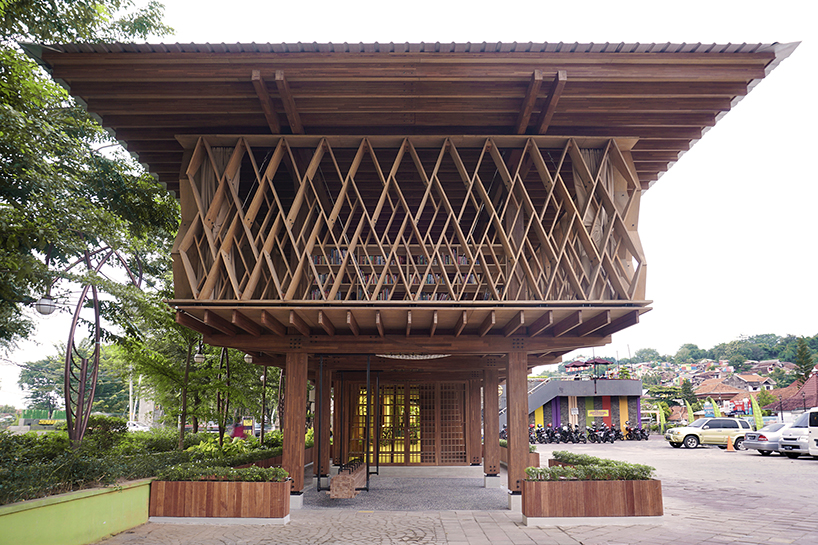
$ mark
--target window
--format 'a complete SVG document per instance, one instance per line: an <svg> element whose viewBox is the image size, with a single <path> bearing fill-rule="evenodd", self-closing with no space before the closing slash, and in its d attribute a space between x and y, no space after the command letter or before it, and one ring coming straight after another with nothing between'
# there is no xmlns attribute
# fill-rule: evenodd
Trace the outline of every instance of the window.
<svg viewBox="0 0 818 545"><path fill-rule="evenodd" d="M809 413L809 426L812 427L818 427L818 411L813 412Z"/></svg>
<svg viewBox="0 0 818 545"><path fill-rule="evenodd" d="M810 416L810 413L802 413L795 421L792 427L795 428L806 428L808 424L808 420Z"/></svg>
<svg viewBox="0 0 818 545"><path fill-rule="evenodd" d="M738 421L734 420L723 420L722 423L721 427L723 428L730 429L738 429L739 427Z"/></svg>
<svg viewBox="0 0 818 545"><path fill-rule="evenodd" d="M751 427L749 423L745 420L738 420L738 421L740 424L741 428L748 429L752 428Z"/></svg>

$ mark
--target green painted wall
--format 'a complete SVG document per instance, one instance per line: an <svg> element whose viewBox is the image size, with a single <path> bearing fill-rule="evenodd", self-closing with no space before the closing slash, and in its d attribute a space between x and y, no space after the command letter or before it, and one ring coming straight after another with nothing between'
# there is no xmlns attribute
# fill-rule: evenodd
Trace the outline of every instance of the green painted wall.
<svg viewBox="0 0 818 545"><path fill-rule="evenodd" d="M0 545L84 545L96 542L107 536L121 532L147 522L149 501L150 479L128 483L120 487L86 490L8 505L0 507Z"/></svg>

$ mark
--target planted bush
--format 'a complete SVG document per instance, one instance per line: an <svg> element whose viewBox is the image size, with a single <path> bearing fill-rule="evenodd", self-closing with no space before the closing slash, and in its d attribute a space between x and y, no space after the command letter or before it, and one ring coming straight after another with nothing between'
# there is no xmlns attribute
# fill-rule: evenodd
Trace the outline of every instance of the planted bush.
<svg viewBox="0 0 818 545"><path fill-rule="evenodd" d="M650 480L654 477L655 468L646 465L630 463L561 451L556 451L552 453L556 460L571 465L567 466L558 466L547 468L526 468L527 480L533 481L588 480Z"/></svg>
<svg viewBox="0 0 818 545"><path fill-rule="evenodd" d="M499 439L499 443L501 448L507 448L507 440L503 439ZM529 452L533 453L537 452L536 445L532 444L529 444Z"/></svg>
<svg viewBox="0 0 818 545"><path fill-rule="evenodd" d="M239 469L225 466L213 466L187 463L173 466L163 469L158 476L158 480L173 481L230 481L253 482L283 482L289 477L288 472L279 467L263 468L253 466Z"/></svg>

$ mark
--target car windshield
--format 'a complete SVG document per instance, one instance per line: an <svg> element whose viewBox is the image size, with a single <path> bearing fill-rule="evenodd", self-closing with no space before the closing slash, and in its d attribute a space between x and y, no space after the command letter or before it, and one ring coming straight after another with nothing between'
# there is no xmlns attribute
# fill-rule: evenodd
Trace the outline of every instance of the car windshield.
<svg viewBox="0 0 818 545"><path fill-rule="evenodd" d="M689 426L687 427L699 428L703 426L708 419L704 418L700 418L689 424Z"/></svg>
<svg viewBox="0 0 818 545"><path fill-rule="evenodd" d="M795 421L792 427L797 428L806 428L809 416L809 413L802 413Z"/></svg>
<svg viewBox="0 0 818 545"><path fill-rule="evenodd" d="M782 423L775 423L766 426L760 429L759 431L766 432L775 432L779 430L786 425Z"/></svg>

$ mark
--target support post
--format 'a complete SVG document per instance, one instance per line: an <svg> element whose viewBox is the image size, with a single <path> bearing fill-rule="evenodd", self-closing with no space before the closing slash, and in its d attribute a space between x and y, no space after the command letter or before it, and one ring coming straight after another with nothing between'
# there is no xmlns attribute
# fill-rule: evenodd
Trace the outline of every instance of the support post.
<svg viewBox="0 0 818 545"><path fill-rule="evenodd" d="M480 399L481 379L470 379L468 385L469 390L468 403L468 439L470 464L478 467L481 463L481 425L480 412L481 406Z"/></svg>
<svg viewBox="0 0 818 545"><path fill-rule="evenodd" d="M527 368L527 354L523 352L509 352L508 358L507 400L508 408L508 489L512 495L521 494L525 473L526 461L528 457L528 423Z"/></svg>
<svg viewBox="0 0 818 545"><path fill-rule="evenodd" d="M499 459L500 455L499 436L499 405L498 401L499 375L497 368L484 368L483 396L484 414L484 472L487 477L499 477Z"/></svg>
<svg viewBox="0 0 818 545"><path fill-rule="evenodd" d="M332 370L325 366L320 374L319 383L319 389L320 435L319 456L320 462L315 464L316 470L319 476L319 483L321 476L328 476L330 472L330 461L331 455L330 451L331 395L331 390Z"/></svg>
<svg viewBox="0 0 818 545"><path fill-rule="evenodd" d="M292 480L291 494L300 496L304 489L304 462L307 390L307 353L291 353L286 354L286 374L284 428L283 433L284 440L283 449L282 466L289 474Z"/></svg>

